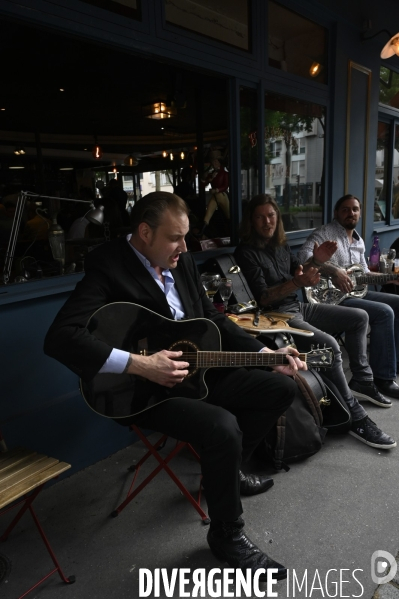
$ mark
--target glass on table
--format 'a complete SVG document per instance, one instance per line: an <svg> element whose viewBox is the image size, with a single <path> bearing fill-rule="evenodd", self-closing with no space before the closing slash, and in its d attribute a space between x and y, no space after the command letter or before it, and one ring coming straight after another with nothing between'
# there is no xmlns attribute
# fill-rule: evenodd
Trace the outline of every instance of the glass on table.
<svg viewBox="0 0 399 599"><path fill-rule="evenodd" d="M227 308L228 301L232 294L233 290L233 284L232 279L228 278L221 278L219 286L219 293L223 302L225 306L225 311Z"/></svg>
<svg viewBox="0 0 399 599"><path fill-rule="evenodd" d="M396 250L393 248L389 248L387 249L383 249L384 254L386 251L386 260L385 258L386 264L386 273L390 273L395 270L394 269L394 264L396 256Z"/></svg>
<svg viewBox="0 0 399 599"><path fill-rule="evenodd" d="M218 290L220 284L221 278L220 274L206 272L201 275L201 281L204 288L208 297L212 300L214 296Z"/></svg>

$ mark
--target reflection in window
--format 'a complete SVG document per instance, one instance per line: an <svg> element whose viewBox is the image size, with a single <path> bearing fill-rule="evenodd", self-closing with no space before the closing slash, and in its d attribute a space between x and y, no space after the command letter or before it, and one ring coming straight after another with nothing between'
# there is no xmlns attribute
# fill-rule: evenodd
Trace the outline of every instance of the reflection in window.
<svg viewBox="0 0 399 599"><path fill-rule="evenodd" d="M265 99L265 168L266 192L275 198L280 207L285 230L292 231L312 228L322 225L323 209L323 198L321 194L324 187L324 148L325 108L319 105L269 93L267 93Z"/></svg>
<svg viewBox="0 0 399 599"><path fill-rule="evenodd" d="M386 221L386 215L387 195L391 192L387 187L388 175L389 132L390 128L388 124L383 122L379 122L378 125L377 146L376 159L375 182L374 187L374 221Z"/></svg>
<svg viewBox="0 0 399 599"><path fill-rule="evenodd" d="M379 103L386 105L399 109L399 74L386 67L380 67L380 76L379 99Z"/></svg>
<svg viewBox="0 0 399 599"><path fill-rule="evenodd" d="M376 162L374 193L374 221L388 221L388 214L391 209L393 219L399 219L399 126L392 124L386 123L379 121L378 126ZM390 152L391 144L390 140L391 128L393 128L395 142L392 161L390 158Z"/></svg>
<svg viewBox="0 0 399 599"><path fill-rule="evenodd" d="M240 2L231 2L231 0L220 0L216 3L209 0L165 0L165 13L167 22L225 43L246 50L250 50L249 33L249 0L240 0Z"/></svg>
<svg viewBox="0 0 399 599"><path fill-rule="evenodd" d="M257 94L256 90L245 88L240 89L240 107L241 149L241 197L244 202L249 201L252 197L258 193L258 161L257 157L258 153L257 142L258 144L257 133Z"/></svg>
<svg viewBox="0 0 399 599"><path fill-rule="evenodd" d="M269 8L268 17L268 42L269 66L322 83L327 83L327 34L325 29L319 25L271 1L268 4Z"/></svg>

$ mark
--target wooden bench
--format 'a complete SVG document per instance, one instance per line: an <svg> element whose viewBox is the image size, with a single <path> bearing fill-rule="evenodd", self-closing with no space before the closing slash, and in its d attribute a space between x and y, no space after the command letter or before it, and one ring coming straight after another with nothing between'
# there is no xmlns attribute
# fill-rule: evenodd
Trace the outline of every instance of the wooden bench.
<svg viewBox="0 0 399 599"><path fill-rule="evenodd" d="M52 575L58 572L63 582L70 583L76 581L72 575L68 579L64 574L53 552L48 540L32 507L32 503L42 489L44 484L69 469L72 465L23 448L12 450L0 453L0 516L21 504L21 507L11 523L0 537L0 541L5 541L14 527L26 511L29 510L50 555L55 566L56 567L18 598L21 599Z"/></svg>

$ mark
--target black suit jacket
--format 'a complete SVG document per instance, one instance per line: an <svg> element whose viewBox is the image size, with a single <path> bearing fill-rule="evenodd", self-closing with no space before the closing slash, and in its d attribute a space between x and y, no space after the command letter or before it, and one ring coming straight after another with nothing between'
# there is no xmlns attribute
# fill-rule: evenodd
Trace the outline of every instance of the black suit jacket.
<svg viewBox="0 0 399 599"><path fill-rule="evenodd" d="M92 314L101 307L112 302L132 302L143 306L167 318L173 318L165 295L133 251L126 239L122 238L106 243L88 254L85 264L85 275L56 317L47 334L44 346L45 353L55 358L84 379L91 379L101 368L109 356L113 348L89 333L86 326ZM183 305L186 319L204 317L213 321L220 330L223 349L227 351L259 351L264 345L253 338L215 309L212 303L205 294L194 259L190 253L181 254L177 268L173 270L176 287Z"/></svg>

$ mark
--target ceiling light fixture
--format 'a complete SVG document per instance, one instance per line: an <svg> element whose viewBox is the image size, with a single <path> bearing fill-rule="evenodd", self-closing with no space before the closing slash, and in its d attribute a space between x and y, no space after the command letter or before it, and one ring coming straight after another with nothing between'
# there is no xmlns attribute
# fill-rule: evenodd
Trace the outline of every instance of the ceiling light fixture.
<svg viewBox="0 0 399 599"><path fill-rule="evenodd" d="M20 147L17 146L14 151L14 154L17 155L25 155L26 152L25 152L24 148Z"/></svg>
<svg viewBox="0 0 399 599"><path fill-rule="evenodd" d="M389 58L395 54L399 57L399 33L396 33L393 37L392 35L390 39L387 43L382 50L380 54L381 58L385 59Z"/></svg>
<svg viewBox="0 0 399 599"><path fill-rule="evenodd" d="M170 153L169 157L171 158L169 159L173 161L174 160L174 156L173 153Z"/></svg>
<svg viewBox="0 0 399 599"><path fill-rule="evenodd" d="M162 153L163 158L166 158L168 156L168 152L164 150Z"/></svg>
<svg viewBox="0 0 399 599"><path fill-rule="evenodd" d="M103 152L101 147L98 143L97 141L97 137L95 135L95 144L92 149L92 152L93 158L97 159L101 159L102 155L103 157Z"/></svg>
<svg viewBox="0 0 399 599"><path fill-rule="evenodd" d="M123 161L125 166L132 167L137 166L138 162L137 158L135 157L131 154L129 154Z"/></svg>
<svg viewBox="0 0 399 599"><path fill-rule="evenodd" d="M68 163L61 166L59 168L60 171L70 171L74 170L74 169L73 165Z"/></svg>
<svg viewBox="0 0 399 599"><path fill-rule="evenodd" d="M183 150L180 154L180 157L183 161L185 157L185 154Z"/></svg>
<svg viewBox="0 0 399 599"><path fill-rule="evenodd" d="M322 66L319 62L313 61L310 67L309 72L309 73L311 77L315 77L320 74L321 71L323 67Z"/></svg>
<svg viewBox="0 0 399 599"><path fill-rule="evenodd" d="M167 106L165 102L158 101L142 107L143 115L147 118L158 120L169 118L176 116L177 112L176 108L171 106Z"/></svg>
<svg viewBox="0 0 399 599"><path fill-rule="evenodd" d="M390 38L381 51L380 56L383 59L387 59L391 57L395 54L399 56L399 32L394 35L389 31L385 29L383 29L370 36L366 37L365 32L361 33L361 41L367 41L373 39L377 36L382 33L386 33ZM366 23L369 29L371 28L371 22L367 21Z"/></svg>
<svg viewBox="0 0 399 599"><path fill-rule="evenodd" d="M0 111L5 111L6 110L3 106L1 109L0 107Z"/></svg>

